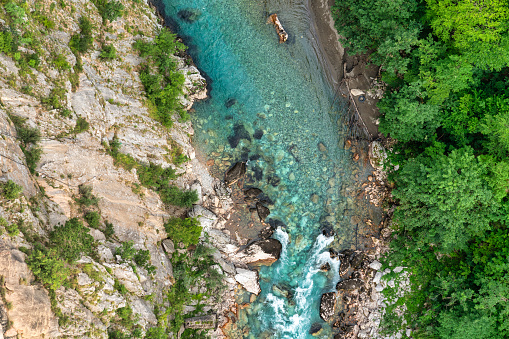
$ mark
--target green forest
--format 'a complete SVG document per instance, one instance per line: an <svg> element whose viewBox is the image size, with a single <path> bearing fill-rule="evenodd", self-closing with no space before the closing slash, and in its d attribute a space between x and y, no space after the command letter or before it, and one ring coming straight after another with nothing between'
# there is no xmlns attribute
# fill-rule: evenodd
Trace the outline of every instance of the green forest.
<svg viewBox="0 0 509 339"><path fill-rule="evenodd" d="M349 54L367 53L372 63L382 66L382 79L387 85L387 91L378 105L382 115L379 127L382 133L397 140L386 165L393 183L393 238L384 262L405 266L410 274L411 290L398 297L394 290L386 293L395 303L387 308L382 324L386 333L394 333L400 329L411 328L413 338L509 338L509 235L508 231L509 189L509 2L500 0L337 0L333 8L336 25Z"/></svg>

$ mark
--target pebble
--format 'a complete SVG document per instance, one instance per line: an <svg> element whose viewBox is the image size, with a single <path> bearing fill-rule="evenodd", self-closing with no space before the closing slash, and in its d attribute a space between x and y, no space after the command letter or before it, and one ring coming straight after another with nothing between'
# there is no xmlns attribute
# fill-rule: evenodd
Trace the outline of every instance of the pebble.
<svg viewBox="0 0 509 339"><path fill-rule="evenodd" d="M319 200L319 196L317 194L313 194L311 197L311 201L315 204L317 204Z"/></svg>
<svg viewBox="0 0 509 339"><path fill-rule="evenodd" d="M294 181L296 179L294 174L292 173L290 173L289 177L288 177L290 181Z"/></svg>
<svg viewBox="0 0 509 339"><path fill-rule="evenodd" d="M370 182L373 181L373 178L370 174L367 178Z"/></svg>
<svg viewBox="0 0 509 339"><path fill-rule="evenodd" d="M320 151L322 152L326 152L327 150L326 146L322 143L320 142L318 145Z"/></svg>
<svg viewBox="0 0 509 339"><path fill-rule="evenodd" d="M400 266L399 266L393 269L395 270L392 270L396 273L400 273L404 268Z"/></svg>
<svg viewBox="0 0 509 339"><path fill-rule="evenodd" d="M257 113L257 115L259 118L266 119L267 117L265 113Z"/></svg>
<svg viewBox="0 0 509 339"><path fill-rule="evenodd" d="M334 187L335 185L335 180L334 178L330 178L328 182L330 187Z"/></svg>
<svg viewBox="0 0 509 339"><path fill-rule="evenodd" d="M206 165L209 166L213 166L214 164L214 159L209 159L208 161L207 159Z"/></svg>

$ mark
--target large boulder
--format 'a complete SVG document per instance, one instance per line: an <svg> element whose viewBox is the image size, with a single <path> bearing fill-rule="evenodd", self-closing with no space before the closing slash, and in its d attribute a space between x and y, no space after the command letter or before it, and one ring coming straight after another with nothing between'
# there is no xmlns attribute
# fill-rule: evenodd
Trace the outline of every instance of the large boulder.
<svg viewBox="0 0 509 339"><path fill-rule="evenodd" d="M264 205L259 202L257 202L256 205L256 209L259 217L262 222L267 218L270 213L270 212L269 208L265 207Z"/></svg>
<svg viewBox="0 0 509 339"><path fill-rule="evenodd" d="M207 209L200 205L194 205L191 211L188 212L188 216L193 218L197 218L204 230L208 230L211 229L218 218L213 212Z"/></svg>
<svg viewBox="0 0 509 339"><path fill-rule="evenodd" d="M364 286L364 282L360 279L356 278L352 279L349 279L341 281L337 284L336 289L339 290L346 290L351 291L359 289L363 287Z"/></svg>
<svg viewBox="0 0 509 339"><path fill-rule="evenodd" d="M330 292L322 295L320 305L320 316L323 320L327 322L333 316L335 312L336 298L336 293L334 292Z"/></svg>
<svg viewBox="0 0 509 339"><path fill-rule="evenodd" d="M240 284L249 292L257 295L259 294L261 290L258 281L258 274L256 271L252 271L240 268L237 268L237 273L235 276L235 280Z"/></svg>
<svg viewBox="0 0 509 339"><path fill-rule="evenodd" d="M244 176L246 172L246 163L244 162L238 162L226 172L225 177L225 181L226 185L230 186L232 185Z"/></svg>
<svg viewBox="0 0 509 339"><path fill-rule="evenodd" d="M248 246L242 250L236 253L233 257L233 261L238 263L250 265L270 265L279 259L280 254L282 249L282 245L278 240L270 238L268 239L257 241Z"/></svg>

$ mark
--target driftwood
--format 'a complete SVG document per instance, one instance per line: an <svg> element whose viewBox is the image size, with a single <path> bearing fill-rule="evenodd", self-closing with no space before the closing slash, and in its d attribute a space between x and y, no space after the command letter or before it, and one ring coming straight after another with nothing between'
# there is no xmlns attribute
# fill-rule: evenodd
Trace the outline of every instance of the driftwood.
<svg viewBox="0 0 509 339"><path fill-rule="evenodd" d="M283 43L287 41L288 37L288 35L281 24L277 16L277 14L274 14L270 15L267 21L268 24L272 23L275 27L277 33L279 37L279 43Z"/></svg>

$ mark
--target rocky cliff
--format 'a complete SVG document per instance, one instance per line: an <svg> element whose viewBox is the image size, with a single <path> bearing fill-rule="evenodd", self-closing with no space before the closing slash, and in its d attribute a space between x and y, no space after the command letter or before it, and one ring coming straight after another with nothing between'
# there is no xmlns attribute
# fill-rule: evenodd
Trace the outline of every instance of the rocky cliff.
<svg viewBox="0 0 509 339"><path fill-rule="evenodd" d="M161 124L157 98L153 98L142 78L150 59L132 45L139 39L150 45L163 30L155 11L144 1L85 0L48 2L11 0L0 7L0 166L1 170L0 227L0 338L54 338L68 336L83 338L157 338L178 337L185 331L207 329L213 336L221 336L220 326L226 321L221 315L232 306L234 289L240 284L253 293L259 291L256 272L248 269L249 260L257 261L260 257L254 252L239 259L239 248L223 229L232 204L229 188L209 175L206 167L196 159L191 142L193 128L179 108L170 117L172 122ZM182 93L178 97L179 106L189 109L194 100L206 98L205 80L186 55L178 53L169 57L176 73L183 75ZM174 220L198 220L203 228L199 243L192 244L177 235L171 225ZM278 255L260 253L263 260L274 261ZM153 181L147 180L146 174L159 173ZM179 195L192 198L178 200Z"/></svg>

